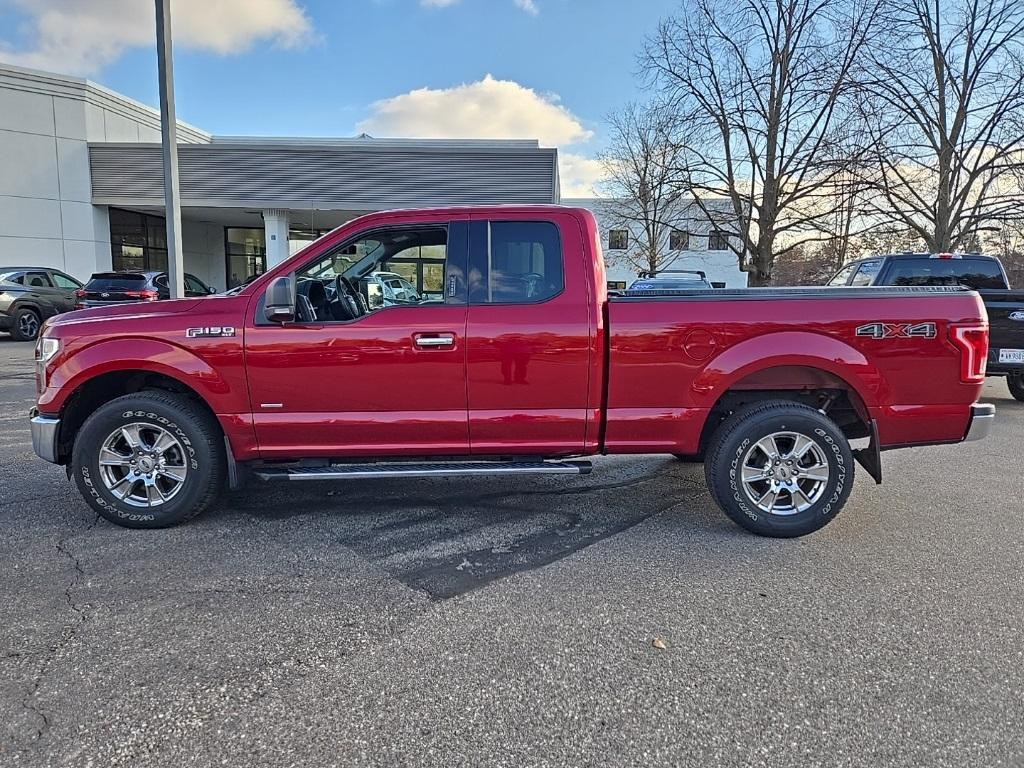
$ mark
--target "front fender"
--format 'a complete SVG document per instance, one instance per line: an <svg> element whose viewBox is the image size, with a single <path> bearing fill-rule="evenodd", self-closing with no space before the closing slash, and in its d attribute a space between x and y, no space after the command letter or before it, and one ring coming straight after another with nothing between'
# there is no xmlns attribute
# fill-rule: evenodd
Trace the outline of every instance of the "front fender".
<svg viewBox="0 0 1024 768"><path fill-rule="evenodd" d="M72 348L62 353L48 377L48 386L39 399L39 409L45 413L57 413L62 409L67 400L79 387L96 377L111 373L127 371L141 371L165 375L189 387L205 400L215 413L245 412L249 408L242 398L245 394L232 387L220 372L192 351L164 340L123 336L105 339L77 348Z"/></svg>
<svg viewBox="0 0 1024 768"><path fill-rule="evenodd" d="M727 349L710 361L692 383L693 396L705 407L711 408L728 390L751 374L782 366L801 366L823 370L845 381L860 397L863 403L870 408L878 405L884 394L886 383L878 368L858 350L835 337L807 331L788 331L765 334L746 340Z"/></svg>

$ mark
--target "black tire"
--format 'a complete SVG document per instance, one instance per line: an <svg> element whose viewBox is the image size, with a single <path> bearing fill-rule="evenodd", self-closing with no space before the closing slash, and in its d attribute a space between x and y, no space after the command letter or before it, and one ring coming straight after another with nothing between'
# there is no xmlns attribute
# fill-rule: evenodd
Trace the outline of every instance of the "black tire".
<svg viewBox="0 0 1024 768"><path fill-rule="evenodd" d="M193 400L181 395L162 392L143 392L119 397L98 408L85 422L75 439L72 454L72 472L80 492L96 512L110 522L129 528L163 528L187 521L201 513L215 500L223 485L226 472L222 433L214 418ZM120 498L110 491L100 466L100 453L103 446L123 426L144 438L139 443L145 447L146 435L152 436L163 430L178 443L169 450L172 460L186 469L183 480L172 488L178 489L165 501L157 500L157 506L146 507ZM120 485L121 491L151 497L144 478ZM133 454L126 441L118 451Z"/></svg>
<svg viewBox="0 0 1024 768"><path fill-rule="evenodd" d="M814 408L790 401L774 400L749 405L739 409L723 422L709 442L705 467L707 483L713 499L734 522L751 532L768 537L787 538L803 536L821 528L833 519L843 507L851 491L854 478L854 460L847 439L833 422ZM827 478L819 480L803 478L778 481L793 486L794 494L769 479L754 480L750 486L742 482L742 464L752 460L760 468L759 457L764 457L766 467L777 473L793 472L787 467L786 446L796 447L795 438L778 437L781 461L774 462L757 447L757 442L779 434L801 436L814 444L798 463L820 457L804 470L827 466ZM782 502L775 513L760 508L750 492L774 490L773 502L789 501L789 508ZM772 464L783 464L776 470ZM764 502L766 507L773 507L772 503Z"/></svg>
<svg viewBox="0 0 1024 768"><path fill-rule="evenodd" d="M41 325L41 320L39 315L35 310L25 307L16 310L10 332L14 341L34 341L38 336Z"/></svg>
<svg viewBox="0 0 1024 768"><path fill-rule="evenodd" d="M1024 402L1024 374L1012 374L1007 376L1007 382L1010 393L1016 400Z"/></svg>

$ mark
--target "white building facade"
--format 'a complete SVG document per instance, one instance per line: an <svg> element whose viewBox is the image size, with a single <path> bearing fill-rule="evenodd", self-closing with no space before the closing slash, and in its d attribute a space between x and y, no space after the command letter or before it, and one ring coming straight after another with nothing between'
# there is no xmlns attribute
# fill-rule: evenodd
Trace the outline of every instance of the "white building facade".
<svg viewBox="0 0 1024 768"><path fill-rule="evenodd" d="M665 227L661 237L660 251L667 269L703 271L709 280L718 287L747 287L747 274L739 269L738 259L731 246L738 247L738 238L723 230L720 222L726 220L727 208L723 207L721 216L717 216L718 224L713 224L697 205L691 204L673 217L673 227ZM637 278L639 268L635 265L644 263L645 259L640 256L644 242L642 228L637 223L623 223L615 211L621 209L621 202L598 198L562 199L563 204L586 208L594 213L601 228L604 253L609 283L629 284Z"/></svg>

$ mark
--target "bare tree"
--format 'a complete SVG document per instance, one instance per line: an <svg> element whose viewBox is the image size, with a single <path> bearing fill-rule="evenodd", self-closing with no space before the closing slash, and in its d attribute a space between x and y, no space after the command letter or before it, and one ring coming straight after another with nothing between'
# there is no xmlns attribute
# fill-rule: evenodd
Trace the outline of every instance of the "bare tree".
<svg viewBox="0 0 1024 768"><path fill-rule="evenodd" d="M769 284L776 253L822 237L819 223L833 213L831 188L856 154L848 112L854 66L871 32L881 0L687 0L677 15L662 22L641 56L641 65L652 84L696 135L685 145L685 158L679 169L680 181L715 227L731 232L730 245L753 286ZM728 212L707 202L723 195L731 202Z"/></svg>
<svg viewBox="0 0 1024 768"><path fill-rule="evenodd" d="M872 135L874 169L869 180L875 192L865 213L913 231L931 253L965 249L980 241L980 234L1020 215L1024 206L1021 183L1024 178L1024 3L1020 0L893 0L886 10L885 34L869 45L862 102L865 125Z"/></svg>
<svg viewBox="0 0 1024 768"><path fill-rule="evenodd" d="M622 258L639 271L655 271L667 268L675 260L668 248L669 233L676 226L684 191L672 180L680 161L680 150L676 140L677 128L672 112L660 106L632 103L607 118L610 132L609 148L599 156L605 173L600 186L606 199L603 206L607 222L614 228L626 229L639 234L637 249L626 249Z"/></svg>

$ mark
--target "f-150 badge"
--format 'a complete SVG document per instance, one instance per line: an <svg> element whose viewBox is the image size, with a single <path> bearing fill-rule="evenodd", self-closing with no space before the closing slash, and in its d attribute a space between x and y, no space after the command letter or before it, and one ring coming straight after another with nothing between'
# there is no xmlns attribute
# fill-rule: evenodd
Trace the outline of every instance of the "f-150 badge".
<svg viewBox="0 0 1024 768"><path fill-rule="evenodd" d="M187 338L206 338L229 337L234 337L236 334L235 328L230 326L215 326L211 327L187 328L186 333Z"/></svg>
<svg viewBox="0 0 1024 768"><path fill-rule="evenodd" d="M932 322L918 323L888 323L876 322L858 327L855 334L859 337L868 337L876 339L905 338L935 338L937 334L936 324Z"/></svg>

